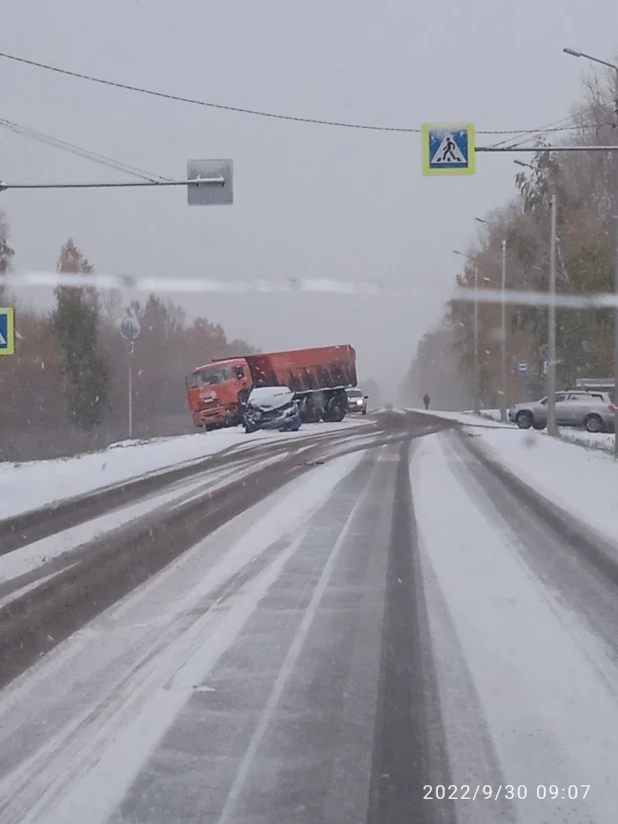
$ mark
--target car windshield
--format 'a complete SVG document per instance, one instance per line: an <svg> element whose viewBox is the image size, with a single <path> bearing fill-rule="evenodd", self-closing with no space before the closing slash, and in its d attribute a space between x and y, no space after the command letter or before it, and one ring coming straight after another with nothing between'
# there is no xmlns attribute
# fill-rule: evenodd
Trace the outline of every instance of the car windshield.
<svg viewBox="0 0 618 824"><path fill-rule="evenodd" d="M363 396L362 391L357 389L353 389L355 390L347 390L348 397L351 398L362 398Z"/></svg>
<svg viewBox="0 0 618 824"><path fill-rule="evenodd" d="M256 406L261 406L270 408L274 408L291 403L294 396L292 392L286 387L260 387L253 389L249 397L249 403Z"/></svg>
<svg viewBox="0 0 618 824"><path fill-rule="evenodd" d="M206 369L192 374L192 386L194 387L211 386L223 383L230 379L230 370L226 367L210 367Z"/></svg>

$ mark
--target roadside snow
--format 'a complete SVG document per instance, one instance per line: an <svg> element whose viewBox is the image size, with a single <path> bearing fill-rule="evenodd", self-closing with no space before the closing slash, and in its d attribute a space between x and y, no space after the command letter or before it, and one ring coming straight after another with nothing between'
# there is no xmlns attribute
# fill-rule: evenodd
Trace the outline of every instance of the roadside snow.
<svg viewBox="0 0 618 824"><path fill-rule="evenodd" d="M611 433L588 433L587 431L570 428L560 428L560 435L562 439L571 443L588 448L612 453L614 448L614 435Z"/></svg>
<svg viewBox="0 0 618 824"><path fill-rule="evenodd" d="M205 457L246 441L234 430L210 435L198 434L153 440L149 442L125 442L113 445L105 450L64 459L31 462L19 464L0 464L0 519L49 504L57 500L77 496L176 465Z"/></svg>
<svg viewBox="0 0 618 824"><path fill-rule="evenodd" d="M305 425L296 433L257 432L248 437L240 427L206 434L202 433L143 441L124 441L113 444L105 450L69 458L21 463L0 463L0 520L17 514L48 505L56 501L81 495L184 464L199 460L231 448L247 449L258 443L294 438L298 439L344 430L356 426L374 423L350 418L340 423Z"/></svg>
<svg viewBox="0 0 618 824"><path fill-rule="evenodd" d="M500 410L490 409L484 409L478 415L472 411L453 412L449 411L414 409L408 411L439 417L469 426L518 430L521 439L524 433L511 423L502 423L500 419ZM570 427L560 427L560 435L563 440L590 449L608 452L613 452L614 435L609 433L588 433L587 431ZM547 435L546 429L538 434Z"/></svg>
<svg viewBox="0 0 618 824"><path fill-rule="evenodd" d="M433 417L437 417L458 422L458 423L477 426L496 427L503 427L506 425L500 422L499 413L497 421L491 416L487 417L484 413L478 415L472 411L464 411L460 412L456 411L428 410L416 408L410 408L408 411ZM505 424L510 427L512 424Z"/></svg>
<svg viewBox="0 0 618 824"><path fill-rule="evenodd" d="M575 824L616 821L615 775L618 768L618 727L612 723L618 708L616 663L600 639L591 633L580 615L570 611L558 595L529 569L516 536L504 529L475 497L473 483L464 483L452 472L455 465L465 473L465 460L451 450L443 434L425 437L410 462L413 499L419 534L423 576L453 785L510 783L526 788L526 801L516 801L517 821ZM576 783L591 785L587 799L549 801L538 797L537 785L565 787ZM483 823L507 819L491 803L462 805L457 821ZM559 443L550 456L573 469L584 463L585 452ZM503 445L510 432L489 430L481 436ZM549 457L548 440L537 435L542 447L522 451ZM551 480L570 484L573 474L560 477L551 467ZM488 758L488 736L496 758Z"/></svg>
<svg viewBox="0 0 618 824"><path fill-rule="evenodd" d="M614 540L618 540L618 463L609 455L599 450L583 449L578 445L549 437L538 431L501 428L479 430L470 428L469 432L478 437L479 441L498 461L545 497Z"/></svg>
<svg viewBox="0 0 618 824"><path fill-rule="evenodd" d="M75 551L115 530L164 507L174 509L192 502L196 497L203 497L231 482L285 458L289 453L285 452L257 461L249 457L241 464L228 469L215 469L179 483L128 506L122 507L24 546L17 550L0 556L0 583L5 583L28 573L52 560L63 556L71 563L70 553ZM15 598L14 593L0 599L0 606ZM42 581L38 578L31 586L38 586Z"/></svg>
<svg viewBox="0 0 618 824"><path fill-rule="evenodd" d="M493 420L497 422L501 422L501 413L500 409L484 409L479 412L481 417L487 418Z"/></svg>

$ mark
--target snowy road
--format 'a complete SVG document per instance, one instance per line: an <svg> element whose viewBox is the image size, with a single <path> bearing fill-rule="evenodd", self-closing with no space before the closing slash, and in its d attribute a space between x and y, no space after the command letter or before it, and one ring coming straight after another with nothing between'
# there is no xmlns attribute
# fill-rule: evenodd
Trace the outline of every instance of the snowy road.
<svg viewBox="0 0 618 824"><path fill-rule="evenodd" d="M525 505L525 491L478 457L472 440L420 415L385 415L371 432L350 432L321 441L260 446L152 489L108 510L68 513L59 520L30 522L33 531L0 557L13 571L0 573L9 587L0 610L0 824L195 824L359 824L518 822L529 824L614 824L618 807L618 550L591 533L566 529L553 509Z"/></svg>

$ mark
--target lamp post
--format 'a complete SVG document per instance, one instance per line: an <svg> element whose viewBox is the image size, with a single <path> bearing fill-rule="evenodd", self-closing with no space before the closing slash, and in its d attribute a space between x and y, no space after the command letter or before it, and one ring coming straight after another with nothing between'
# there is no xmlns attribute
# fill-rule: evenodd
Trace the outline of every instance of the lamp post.
<svg viewBox="0 0 618 824"><path fill-rule="evenodd" d="M479 335L478 312L478 267L475 263L474 270L474 299L473 322L473 362L474 384L474 412L478 414L480 410L480 379L479 356ZM464 257L468 257L459 251L454 251L454 254Z"/></svg>
<svg viewBox="0 0 618 824"><path fill-rule="evenodd" d="M137 319L127 309L127 314L122 320L119 325L120 332L122 336L128 343L129 362L128 367L128 425L129 439L133 438L133 359L135 348L135 343L140 333L140 325Z"/></svg>
<svg viewBox="0 0 618 824"><path fill-rule="evenodd" d="M614 457L618 459L618 344L618 303L614 309L614 395L613 399L615 408L614 415ZM571 56L579 58L583 58L611 69L615 74L615 99L614 97L615 114L618 115L618 65L571 48L564 48L563 52ZM614 219L616 246L616 256L615 261L614 284L615 294L618 299L618 215L614 215ZM614 203L614 210L618 204Z"/></svg>

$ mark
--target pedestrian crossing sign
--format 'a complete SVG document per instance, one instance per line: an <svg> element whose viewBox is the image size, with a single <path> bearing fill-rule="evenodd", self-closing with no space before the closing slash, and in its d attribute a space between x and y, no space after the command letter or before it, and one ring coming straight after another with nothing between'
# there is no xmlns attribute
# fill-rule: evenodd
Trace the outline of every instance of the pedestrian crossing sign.
<svg viewBox="0 0 618 824"><path fill-rule="evenodd" d="M423 174L430 176L442 176L473 175L475 171L475 132L473 124L422 124L422 142Z"/></svg>
<svg viewBox="0 0 618 824"><path fill-rule="evenodd" d="M10 355L14 354L15 348L14 344L15 340L14 327L14 309L11 307L0 307L0 355Z"/></svg>

